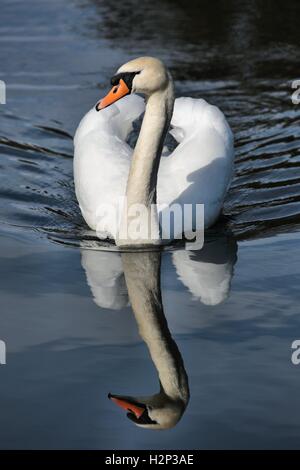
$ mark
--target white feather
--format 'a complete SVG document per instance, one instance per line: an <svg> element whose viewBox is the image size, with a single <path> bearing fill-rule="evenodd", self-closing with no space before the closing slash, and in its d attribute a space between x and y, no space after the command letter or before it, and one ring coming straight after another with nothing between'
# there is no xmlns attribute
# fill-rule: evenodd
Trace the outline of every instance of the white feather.
<svg viewBox="0 0 300 470"><path fill-rule="evenodd" d="M161 158L158 175L157 197L159 205L164 204L169 206L173 203L186 204L204 204L205 212L205 227L211 226L217 219L221 210L226 192L232 178L234 153L232 132L222 112L202 99L178 98L175 103L171 126L174 128L170 131L179 144L171 154ZM93 107L84 117L77 128L74 140L75 151L74 158L74 174L76 194L83 216L90 227L95 230L97 226L97 210L100 205L119 204L120 198L125 196L126 186L133 150L126 142L134 120L143 113L145 107L143 98L133 94L128 96L98 113ZM116 222L113 212L107 215L107 230L98 236L112 238L116 238Z"/></svg>

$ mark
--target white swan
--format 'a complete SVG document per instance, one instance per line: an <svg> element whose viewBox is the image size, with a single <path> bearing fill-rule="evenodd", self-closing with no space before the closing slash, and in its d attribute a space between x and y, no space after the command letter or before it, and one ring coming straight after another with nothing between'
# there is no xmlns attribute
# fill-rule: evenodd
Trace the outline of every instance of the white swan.
<svg viewBox="0 0 300 470"><path fill-rule="evenodd" d="M89 226L97 232L98 236L116 240L118 245L153 243L159 243L162 236L159 226L159 215L163 207L177 202L182 208L184 204L204 204L205 227L211 226L219 216L225 195L231 180L233 168L233 137L229 126L222 112L202 99L181 98L174 100L173 82L170 74L162 62L157 59L149 57L143 57L131 61L122 66L112 80L113 88L109 94L84 116L75 134L74 175L76 193L83 216ZM146 207L148 220L151 225L152 232L133 240L121 238L119 232L130 220L124 208L120 226L114 217L125 194L127 198L127 209L139 203ZM143 93L146 97L145 115L134 151L126 142L134 120L144 111L144 99L130 93ZM169 156L162 156L163 143L170 124L174 128L170 131L179 144ZM108 210L105 216L105 227L99 228L99 221L105 207L111 208L114 204L116 211ZM158 213L150 209L157 201ZM177 235L175 226L172 237Z"/></svg>

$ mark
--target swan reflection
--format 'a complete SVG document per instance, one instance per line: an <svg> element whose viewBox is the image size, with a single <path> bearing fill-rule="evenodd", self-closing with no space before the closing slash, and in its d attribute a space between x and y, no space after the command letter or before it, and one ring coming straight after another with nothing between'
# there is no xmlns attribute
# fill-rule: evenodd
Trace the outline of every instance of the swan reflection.
<svg viewBox="0 0 300 470"><path fill-rule="evenodd" d="M82 249L82 265L86 273L87 282L91 289L95 303L102 308L121 309L130 303L141 337L147 346L159 377L160 391L152 396L130 396L109 394L109 398L116 404L127 411L127 417L139 426L152 429L166 429L175 426L183 415L189 400L188 378L180 352L169 330L163 308L161 292L161 251L143 252L130 252L124 253L95 251ZM208 239L200 251L179 250L172 252L171 257L174 268L173 272L192 294L194 298L207 305L217 305L226 299L229 293L233 270L236 259L237 245L232 237L223 235Z"/></svg>
<svg viewBox="0 0 300 470"><path fill-rule="evenodd" d="M180 250L175 251L172 255L172 260L178 276L181 281L188 289L193 296L204 304L209 305L216 305L224 301L229 295L233 273L233 269L237 258L237 244L235 240L232 236L222 235L209 240L205 242L202 249L196 251Z"/></svg>
<svg viewBox="0 0 300 470"><path fill-rule="evenodd" d="M202 248L198 250L177 250L171 253L172 263L175 269L170 275L175 275L194 297L202 303L208 305L216 305L226 300L229 294L233 270L237 257L237 244L232 235L222 234L207 238ZM99 307L118 310L128 305L128 295L125 280L121 254L117 252L98 251L87 249L82 244L81 251L81 262L86 274L87 282L90 288L95 302Z"/></svg>
<svg viewBox="0 0 300 470"><path fill-rule="evenodd" d="M170 333L164 313L161 295L160 280L160 274L161 252L141 252L139 253L125 253L121 255L130 302L138 327L140 335L148 347L152 360L158 373L160 384L160 391L152 396L134 397L115 395L110 394L109 397L118 405L127 410L127 417L139 426L154 429L166 429L174 426L180 420L189 400L189 393L188 380L181 355L175 342Z"/></svg>
<svg viewBox="0 0 300 470"><path fill-rule="evenodd" d="M124 307L128 304L128 296L120 253L114 252L87 250L81 249L81 263L84 270L85 270L87 282L91 290L95 303L100 307L118 310Z"/></svg>

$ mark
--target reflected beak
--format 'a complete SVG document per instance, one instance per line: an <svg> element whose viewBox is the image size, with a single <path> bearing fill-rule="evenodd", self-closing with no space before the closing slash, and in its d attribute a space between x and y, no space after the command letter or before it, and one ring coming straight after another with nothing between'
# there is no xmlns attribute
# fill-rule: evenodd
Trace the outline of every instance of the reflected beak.
<svg viewBox="0 0 300 470"><path fill-rule="evenodd" d="M130 93L130 90L126 84L123 79L120 79L119 83L113 87L110 91L103 99L98 102L96 106L96 110L99 111L107 107L118 100L127 95Z"/></svg>
<svg viewBox="0 0 300 470"><path fill-rule="evenodd" d="M139 403L136 402L127 397L126 398L120 397L122 396L113 395L109 393L107 397L120 407L132 413L136 416L138 420L146 410L146 405Z"/></svg>

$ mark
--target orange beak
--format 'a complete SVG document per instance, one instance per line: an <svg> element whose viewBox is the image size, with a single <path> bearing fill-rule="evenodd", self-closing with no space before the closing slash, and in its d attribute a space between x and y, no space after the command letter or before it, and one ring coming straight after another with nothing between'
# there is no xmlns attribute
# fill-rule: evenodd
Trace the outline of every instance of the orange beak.
<svg viewBox="0 0 300 470"><path fill-rule="evenodd" d="M123 79L120 79L119 83L113 87L110 91L102 100L98 102L96 106L96 110L99 111L107 107L118 100L130 93L130 90L126 84Z"/></svg>
<svg viewBox="0 0 300 470"><path fill-rule="evenodd" d="M109 394L108 397L110 399L119 406L124 409L128 411L131 411L137 417L135 418L140 418L141 416L145 411L145 407L140 406L137 404L128 400Z"/></svg>

